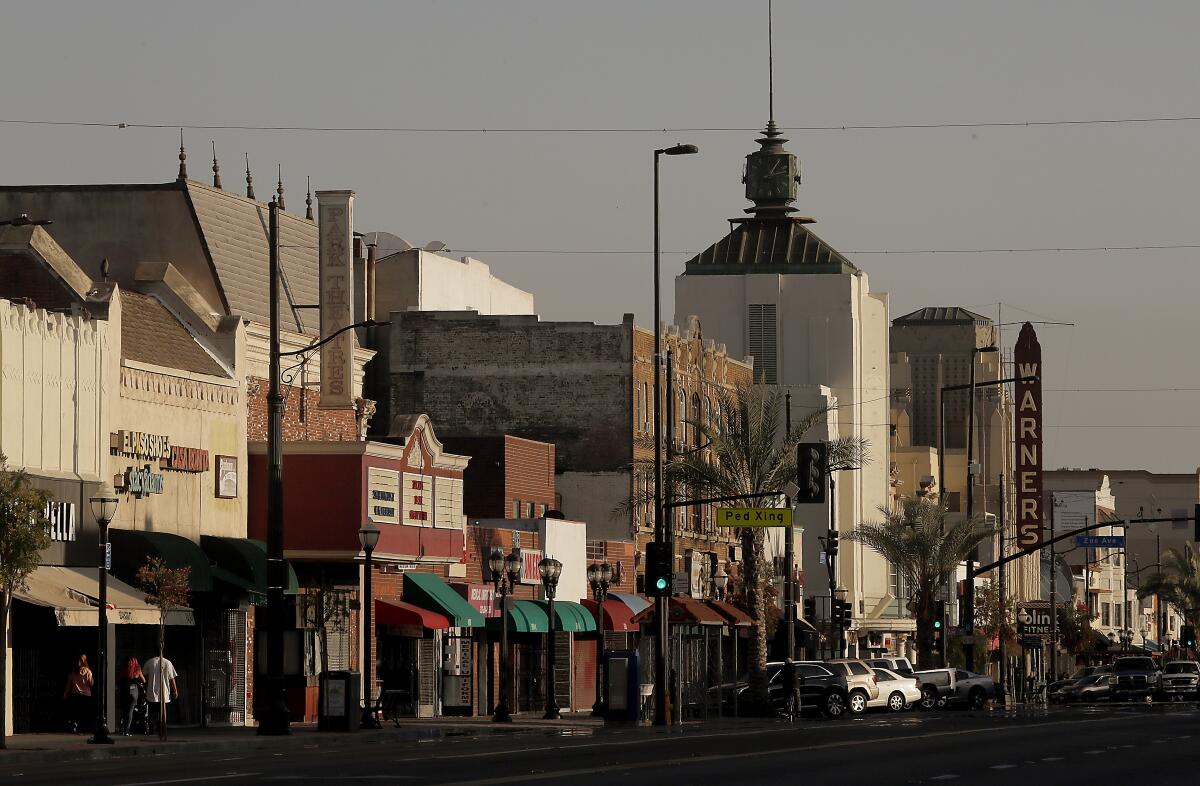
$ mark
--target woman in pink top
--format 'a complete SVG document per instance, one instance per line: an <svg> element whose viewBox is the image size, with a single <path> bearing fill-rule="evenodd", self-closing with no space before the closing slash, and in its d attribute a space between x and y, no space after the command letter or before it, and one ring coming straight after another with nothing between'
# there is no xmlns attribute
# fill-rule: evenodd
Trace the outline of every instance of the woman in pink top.
<svg viewBox="0 0 1200 786"><path fill-rule="evenodd" d="M78 733L81 726L87 724L92 704L92 688L94 681L92 672L88 665L86 654L80 654L76 668L69 673L64 695L68 725L72 733Z"/></svg>

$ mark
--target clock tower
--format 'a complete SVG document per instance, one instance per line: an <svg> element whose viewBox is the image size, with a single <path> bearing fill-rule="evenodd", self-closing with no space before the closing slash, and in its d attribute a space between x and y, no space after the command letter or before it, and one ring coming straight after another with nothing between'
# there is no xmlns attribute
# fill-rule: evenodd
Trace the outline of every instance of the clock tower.
<svg viewBox="0 0 1200 786"><path fill-rule="evenodd" d="M768 123L763 136L756 140L762 149L747 155L743 179L746 197L755 204L744 211L757 218L783 218L796 210L792 205L797 195L797 186L800 181L798 160L795 155L784 149L785 141L772 118Z"/></svg>

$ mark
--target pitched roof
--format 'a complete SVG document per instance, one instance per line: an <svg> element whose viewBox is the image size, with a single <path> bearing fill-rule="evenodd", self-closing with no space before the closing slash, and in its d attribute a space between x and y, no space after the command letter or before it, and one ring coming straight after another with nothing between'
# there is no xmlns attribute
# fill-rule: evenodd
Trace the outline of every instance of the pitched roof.
<svg viewBox="0 0 1200 786"><path fill-rule="evenodd" d="M789 218L783 219L740 221L730 233L707 249L686 262L685 274L810 273L855 273L859 270L846 258L804 225L811 219Z"/></svg>
<svg viewBox="0 0 1200 786"><path fill-rule="evenodd" d="M895 319L892 323L904 323L908 324L925 323L960 323L964 324L979 323L991 324L992 320L988 317L970 311L961 307L925 307Z"/></svg>
<svg viewBox="0 0 1200 786"><path fill-rule="evenodd" d="M268 205L193 181L187 181L186 190L205 244L231 313L266 325L269 319L268 276L269 250L268 235L269 209ZM281 324L284 328L315 335L319 328L319 316L315 309L291 309L288 304L315 304L319 302L318 267L318 229L314 222L279 211L280 259L282 277Z"/></svg>
<svg viewBox="0 0 1200 786"><path fill-rule="evenodd" d="M201 346L183 324L157 298L123 289L121 293L121 342L123 359L146 363L190 372L225 377L229 376L225 369Z"/></svg>

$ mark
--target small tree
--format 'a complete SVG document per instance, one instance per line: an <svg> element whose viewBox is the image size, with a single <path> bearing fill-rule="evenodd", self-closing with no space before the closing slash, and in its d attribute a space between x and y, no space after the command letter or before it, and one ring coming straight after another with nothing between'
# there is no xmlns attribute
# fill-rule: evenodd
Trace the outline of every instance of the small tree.
<svg viewBox="0 0 1200 786"><path fill-rule="evenodd" d="M32 487L24 470L8 470L6 457L0 454L0 750L6 747L2 718L7 717L7 659L9 616L13 593L26 588L26 579L38 566L41 552L51 544L46 517L46 506L51 497L46 491Z"/></svg>
<svg viewBox="0 0 1200 786"><path fill-rule="evenodd" d="M162 665L164 659L166 618L169 611L188 606L190 567L170 568L160 557L151 557L137 572L137 580L145 595L146 602L157 607L160 613L159 621L158 654L160 666L158 670L159 722L159 740L167 740L167 723L166 700L168 687Z"/></svg>
<svg viewBox="0 0 1200 786"><path fill-rule="evenodd" d="M1063 648L1068 652L1077 656L1091 652L1095 646L1095 636L1090 623L1096 619L1096 615L1092 614L1083 602L1073 604L1064 604L1057 607L1059 638Z"/></svg>
<svg viewBox="0 0 1200 786"><path fill-rule="evenodd" d="M994 639L998 642L1002 639L1007 646L1015 646L1017 641L1014 614L1015 601L1009 593L1003 592L1003 604L1001 604L1002 595L999 583L995 581L989 581L976 589L975 596L975 627L989 643Z"/></svg>

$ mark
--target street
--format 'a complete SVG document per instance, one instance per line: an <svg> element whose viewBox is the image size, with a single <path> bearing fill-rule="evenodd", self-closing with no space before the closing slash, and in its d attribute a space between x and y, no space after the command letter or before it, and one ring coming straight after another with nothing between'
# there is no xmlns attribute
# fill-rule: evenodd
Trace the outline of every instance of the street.
<svg viewBox="0 0 1200 786"><path fill-rule="evenodd" d="M279 752L260 737L244 752L169 755L11 768L0 767L0 782L12 784L83 784L143 786L190 783L318 782L488 785L493 784L555 782L610 784L790 783L825 778L844 783L938 783L960 780L976 783L1078 783L1096 779L1155 776L1187 782L1196 765L1195 740L1200 713L1194 706L1144 708L1125 706L1059 709L1005 714L994 712L944 712L877 715L850 721L765 722L725 727L710 725L667 733L647 728L535 731L482 735L466 734L432 742L387 744L385 731L325 744L318 738L304 748Z"/></svg>

